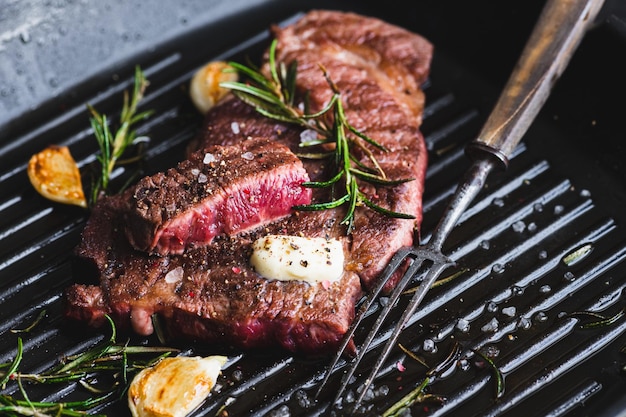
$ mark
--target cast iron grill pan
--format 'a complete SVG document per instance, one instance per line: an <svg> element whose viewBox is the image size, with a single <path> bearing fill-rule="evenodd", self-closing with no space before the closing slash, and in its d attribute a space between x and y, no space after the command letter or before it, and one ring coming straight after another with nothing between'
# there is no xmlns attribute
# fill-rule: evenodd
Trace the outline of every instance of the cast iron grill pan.
<svg viewBox="0 0 626 417"><path fill-rule="evenodd" d="M412 415L569 416L608 413L624 401L623 357L620 351L625 345L626 320L620 319L609 325L584 330L582 311L612 316L624 309L623 291L626 286L626 235L621 217L605 196L620 193L608 173L599 169L591 179L580 172L587 156L567 146L568 134L540 116L514 154L508 171L494 174L443 249L458 263L443 275L457 277L431 291L399 341L433 367L442 361L457 342L465 354L447 374L428 389L444 401L427 401L413 408ZM256 59L269 40L264 32L208 56L188 58L184 49L130 64L121 79L101 86L102 90L33 126L7 144L0 154L0 242L0 362L10 362L16 353L16 336L9 330L26 326L45 310L44 320L24 337L23 370L37 372L53 366L60 357L85 350L108 337L107 332L86 329L64 321L61 315L63 289L72 283L89 281L71 256L87 217L84 210L47 203L30 188L25 170L29 155L52 143L68 145L84 171L95 158L95 141L89 129L85 101L109 115L120 107L121 91L130 87L132 65L140 63L151 83L143 106L157 111L138 131L152 139L143 168L146 174L174 165L201 122L187 98L186 84L198 65L213 59ZM227 354L230 359L213 395L195 415L214 416L224 405L229 415L307 416L328 415L328 403L342 372L335 372L328 389L316 403L312 397L328 362L327 358L305 358L269 352L238 352L223 346L211 347L180 343L186 354ZM467 163L462 147L476 134L489 108L484 97L494 97L498 87L485 82L441 50L436 50L431 76L425 88L427 99L423 129L428 144L430 163L427 176L422 239L427 240ZM366 402L368 416L379 414L419 384L427 368L397 350L389 359ZM86 397L78 384L48 387L26 385L32 399L59 401ZM496 400L496 374L474 351L489 355L505 377L505 394ZM365 359L363 369L372 364L393 323L389 323ZM124 400L107 404L97 411L111 415L129 415ZM563 259L580 248L591 249L579 261L568 266ZM371 310L356 338L365 336L379 305ZM364 375L359 375L344 399L348 404ZM132 336L132 342L159 344L154 338L142 339ZM2 392L20 396L14 383ZM122 181L133 173L121 170L116 181Z"/></svg>

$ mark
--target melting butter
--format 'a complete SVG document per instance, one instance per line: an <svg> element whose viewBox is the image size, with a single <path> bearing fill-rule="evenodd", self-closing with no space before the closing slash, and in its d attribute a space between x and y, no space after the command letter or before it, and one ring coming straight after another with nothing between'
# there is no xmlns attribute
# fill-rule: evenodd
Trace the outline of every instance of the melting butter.
<svg viewBox="0 0 626 417"><path fill-rule="evenodd" d="M342 243L336 239L315 238L281 235L267 235L256 240L253 244L253 252L250 259L251 264L257 273L269 279L284 280L299 280L311 283L326 281L338 281L343 272L344 262L344 255Z"/></svg>

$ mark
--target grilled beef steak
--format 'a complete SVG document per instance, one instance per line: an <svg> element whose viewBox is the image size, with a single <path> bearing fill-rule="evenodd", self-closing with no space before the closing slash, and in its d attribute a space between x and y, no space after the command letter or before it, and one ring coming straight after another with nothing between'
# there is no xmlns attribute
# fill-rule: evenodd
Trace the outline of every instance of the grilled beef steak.
<svg viewBox="0 0 626 417"><path fill-rule="evenodd" d="M225 229L199 246L187 245L183 254L153 254L146 252L165 223L164 217L149 221L149 227L130 230L131 239L140 250L131 245L124 232L128 215L151 220L152 215L128 211L129 194L104 198L95 206L76 253L96 265L100 275L100 286L75 285L67 290L67 316L97 325L103 322L105 313L111 315L119 326L129 325L141 335L153 332L151 317L156 312L171 334L207 342L227 343L246 348L262 346L281 346L290 351L317 353L335 350L354 317L356 300L372 283L393 254L400 246L412 244L421 220L421 202L426 164L426 149L419 129L424 99L420 86L428 75L432 47L424 38L379 20L350 13L313 10L292 26L273 29L278 40L277 59L287 63L296 59L298 63L297 85L302 95L308 94L313 112L321 109L332 94L319 65L324 67L341 93L347 117L352 125L389 149L387 153L365 145L368 150L354 153L365 163L369 163L367 152L371 152L390 179L413 178L410 182L391 187L360 183L361 190L375 203L390 210L415 215L413 220L393 218L364 207L356 207L353 233L348 235L342 223L347 208L319 211L300 211L258 227L235 234ZM249 261L254 240L268 234L293 235L338 239L343 244L345 259L343 274L337 282L316 282L268 280L255 272ZM233 96L208 112L204 128L189 146L189 160L208 152L216 146L235 146L243 150L259 142L259 137L269 138L278 150L284 145L298 153L301 129L264 117ZM311 180L322 180L331 176L334 168L329 162L303 159L303 164ZM242 178L225 174L223 186L240 193ZM313 189L312 202L328 201L328 189ZM161 217L168 197L154 197L151 202ZM193 207L194 203L182 198L182 193L173 197L175 206ZM182 176L169 186L178 191L187 177ZM141 197L143 186L139 185L129 192ZM288 161L287 170L294 170L296 165ZM192 229L183 214L185 229ZM139 183L154 182L154 177Z"/></svg>
<svg viewBox="0 0 626 417"><path fill-rule="evenodd" d="M139 250L161 254L182 254L187 248L209 244L217 234L225 233L231 235L257 227L291 214L293 205L310 204L311 190L302 186L309 178L300 161L288 148L265 139L244 141L238 146L215 146L191 155L176 167L165 172L141 179L128 198L128 208L125 214L126 224L125 230L130 243Z"/></svg>
<svg viewBox="0 0 626 417"><path fill-rule="evenodd" d="M333 95L319 65L324 67L340 91L345 105L346 116L353 126L386 147L388 152L368 147L390 179L414 178L413 181L392 187L361 184L361 188L374 203L393 211L415 215L415 221L392 218L362 207L358 208L351 240L348 269L357 271L366 287L370 286L399 247L413 244L414 230L421 224L423 183L427 161L427 153L419 127L421 122L425 96L419 86L427 79L432 53L432 45L422 37L376 19L349 13L319 10L310 12L295 24L284 29L273 29L278 40L277 60L289 63L296 59L298 66L297 85L307 97L312 113L321 110ZM189 145L190 152L215 144L237 143L247 138L261 135L287 145L296 153L301 152L299 129L268 119L260 119L253 109L236 100L224 102L209 114L201 134ZM312 180L325 180L332 174L331 167L323 162L304 159L304 164ZM328 196L319 190L314 190L313 201L327 201ZM345 216L345 208L339 208L330 217L339 221ZM302 217L307 216L327 218L329 213L304 213ZM355 151L363 163L368 164L367 155ZM236 133L230 128L233 121L240 126ZM345 235L345 230L336 228L337 235ZM392 279L386 289L395 285Z"/></svg>

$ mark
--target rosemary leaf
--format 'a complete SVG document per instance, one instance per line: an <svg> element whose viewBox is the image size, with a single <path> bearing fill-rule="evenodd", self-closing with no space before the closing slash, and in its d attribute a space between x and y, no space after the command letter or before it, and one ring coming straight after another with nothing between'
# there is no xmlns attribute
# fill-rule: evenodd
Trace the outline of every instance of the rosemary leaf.
<svg viewBox="0 0 626 417"><path fill-rule="evenodd" d="M48 312L44 309L42 310L41 310L36 319L30 325L23 329L11 329L10 332L13 333L27 333L29 332L40 323L47 313Z"/></svg>
<svg viewBox="0 0 626 417"><path fill-rule="evenodd" d="M413 178L393 180L388 180L377 175L373 175L373 174L356 169L352 168L351 171L354 175L361 179L366 180L371 183L382 185L386 185L390 186L397 185L408 182L415 180Z"/></svg>
<svg viewBox="0 0 626 417"><path fill-rule="evenodd" d="M408 356L425 367L428 368L428 366L426 362L421 358L407 348L403 345L399 343L398 345L401 350Z"/></svg>
<svg viewBox="0 0 626 417"><path fill-rule="evenodd" d="M323 159L327 159L333 156L333 153L325 153L319 152L317 153L298 153L297 156L301 158L312 159L322 160ZM312 186L318 182L306 182L307 186Z"/></svg>
<svg viewBox="0 0 626 417"><path fill-rule="evenodd" d="M593 246L590 244L586 244L571 253L566 256L562 259L563 263L567 265L567 266L571 266L578 262L588 255L593 250Z"/></svg>
<svg viewBox="0 0 626 417"><path fill-rule="evenodd" d="M22 359L23 351L23 344L22 340L19 336L17 339L17 351L16 356L0 381L0 388L4 389L6 385L10 378L14 375L17 370Z"/></svg>
<svg viewBox="0 0 626 417"><path fill-rule="evenodd" d="M379 143L363 133L359 131L352 126L348 124L347 126L351 132L371 145L385 152L389 152L389 149Z"/></svg>
<svg viewBox="0 0 626 417"><path fill-rule="evenodd" d="M415 216L408 214L393 211L389 210L377 205L367 198L364 194L360 194L360 200L367 206L374 210L390 217L396 218L407 219L414 219Z"/></svg>
<svg viewBox="0 0 626 417"><path fill-rule="evenodd" d="M230 62L229 65L235 70L240 73L244 75L254 81L255 83L263 86L267 89L272 89L272 82L259 72L258 68L253 68L250 66L243 65L239 63L235 62ZM230 89L231 81L225 81L220 84Z"/></svg>
<svg viewBox="0 0 626 417"><path fill-rule="evenodd" d="M347 202L349 198L349 195L345 195L338 200L322 203L317 203L306 205L300 205L294 206L294 210L309 211L315 211L335 208L340 206Z"/></svg>
<svg viewBox="0 0 626 417"><path fill-rule="evenodd" d="M343 171L339 171L334 177L326 181L316 182L318 181L310 182L306 182L302 183L303 186L313 188L324 188L334 184L338 182L343 176Z"/></svg>
<svg viewBox="0 0 626 417"><path fill-rule="evenodd" d="M603 317L599 320L587 323L581 324L581 328L586 329L593 329L603 327L610 325L614 323L621 318L626 314L626 309L622 309L614 315L610 317Z"/></svg>

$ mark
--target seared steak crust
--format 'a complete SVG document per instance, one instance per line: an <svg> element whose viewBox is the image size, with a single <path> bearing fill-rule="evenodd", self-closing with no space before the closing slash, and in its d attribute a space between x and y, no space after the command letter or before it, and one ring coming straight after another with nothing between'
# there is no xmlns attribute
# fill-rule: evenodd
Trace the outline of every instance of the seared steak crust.
<svg viewBox="0 0 626 417"><path fill-rule="evenodd" d="M290 27L273 29L278 40L277 59L284 61L298 60L298 87L302 93L308 92L312 111L320 110L330 98L330 91L320 69L322 64L341 92L350 123L388 148L389 153L370 149L390 179L411 178L415 180L393 187L359 184L372 201L391 210L415 215L415 220L394 219L363 207L357 207L354 232L349 236L341 222L346 208L313 212L299 212L237 235L219 234L203 247L189 247L183 255L153 255L133 248L124 234L124 215L127 211L127 196L104 197L94 209L77 250L79 256L92 261L100 272L100 287L75 285L67 291L67 315L96 325L103 322L104 314L110 314L120 326L128 325L141 334L152 333L151 317L155 312L172 333L200 341L229 343L239 347L280 346L293 352L318 353L335 350L354 317L356 300L373 282L397 248L412 243L421 221L421 202L426 164L426 149L419 129L424 97L419 87L427 77L432 51L431 45L422 37L376 19L349 13L312 11ZM346 259L342 279L333 283L284 282L268 280L258 275L249 264L251 245L256 238L269 233L340 239ZM246 146L258 137L268 138L298 154L301 129L265 118L234 97L230 97L208 113L204 128L189 146L189 157L218 145ZM333 167L328 163L303 159L303 165L312 181L331 176ZM328 190L313 189L312 201L328 201ZM367 163L365 153L356 155Z"/></svg>
<svg viewBox="0 0 626 417"><path fill-rule="evenodd" d="M175 168L141 179L127 198L126 223L125 231L130 242L137 250L162 254L180 254L189 248L210 243L215 236L222 233L233 235L292 214L292 206L311 203L311 190L302 186L309 178L300 161L288 148L264 139L255 139L231 146L215 146L193 154Z"/></svg>

